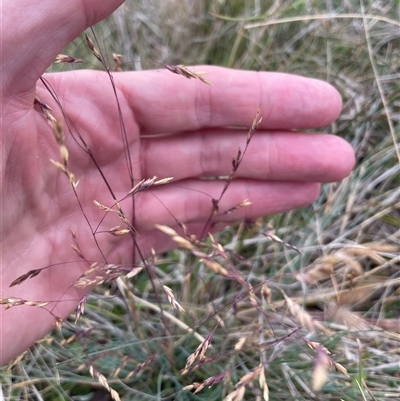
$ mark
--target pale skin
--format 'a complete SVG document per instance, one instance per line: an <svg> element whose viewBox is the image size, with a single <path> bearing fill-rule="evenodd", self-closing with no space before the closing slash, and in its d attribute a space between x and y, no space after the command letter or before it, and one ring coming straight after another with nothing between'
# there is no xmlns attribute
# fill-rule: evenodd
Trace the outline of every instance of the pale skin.
<svg viewBox="0 0 400 401"><path fill-rule="evenodd" d="M221 227L229 221L278 213L310 204L318 195L320 183L338 181L349 174L354 162L354 154L348 143L337 137L324 134L309 134L299 131L328 125L338 117L341 109L341 97L333 87L324 82L292 75L238 71L204 66L191 69L206 71L211 87L199 81L189 80L165 70L114 74L118 96L127 133L135 179L172 176L178 185L168 185L136 196L136 228L140 236L139 244L146 255L152 247L159 253L174 246L154 225L162 224L177 228L174 217L186 224L190 232L199 235L210 213L211 197L218 197L222 187L219 181L199 181L197 177L229 174L232 160L239 146L243 149L247 131L225 128L250 125L260 103L263 122L253 138L237 176L219 204L222 211L248 198L253 204L230 215L219 217ZM72 249L70 227L75 231L81 248L88 260L102 260L66 177L51 164L49 158L59 160L58 149L51 130L43 117L33 106L35 94L52 107L57 118L62 118L59 108L38 80L63 48L86 28L103 19L121 4L121 0L97 1L93 0L55 1L6 0L3 5L2 57L1 208L1 243L0 298L15 297L37 301L54 301L49 308L54 314L64 319L72 312L88 289L77 289L71 285L88 267L86 263L75 263L79 259ZM121 139L115 99L106 73L90 71L74 72L45 75L57 94L64 109L88 143L118 198L124 197L130 188ZM0 364L6 364L56 326L53 315L37 307L19 306L6 310L0 307ZM104 215L93 206L93 199L112 205L112 199L93 164L66 132L70 169L79 181L78 194L88 216L94 224ZM108 261L132 263L133 245L129 237L122 239L103 234L97 237ZM59 264L11 289L9 284L28 270ZM118 224L115 217L109 217L103 222L102 229ZM122 204L128 217L132 218L130 199ZM166 133L175 134L165 137L149 138L145 136Z"/></svg>

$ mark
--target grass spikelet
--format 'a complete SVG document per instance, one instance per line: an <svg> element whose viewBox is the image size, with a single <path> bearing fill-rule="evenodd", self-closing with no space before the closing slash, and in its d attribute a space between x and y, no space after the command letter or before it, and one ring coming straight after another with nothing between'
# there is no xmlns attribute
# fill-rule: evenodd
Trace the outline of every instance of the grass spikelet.
<svg viewBox="0 0 400 401"><path fill-rule="evenodd" d="M142 372L158 357L156 356L158 355L154 354L150 356L143 362L138 364L132 372L128 372L130 373L125 377L125 380L129 379L130 377L139 375Z"/></svg>
<svg viewBox="0 0 400 401"><path fill-rule="evenodd" d="M235 345L234 347L235 351L240 351L243 347L247 340L247 337L241 337Z"/></svg>
<svg viewBox="0 0 400 401"><path fill-rule="evenodd" d="M271 304L272 298L272 293L270 289L267 284L268 283L263 283L262 287L261 288L261 295L265 301L269 304Z"/></svg>
<svg viewBox="0 0 400 401"><path fill-rule="evenodd" d="M41 100L36 94L35 96L34 103L34 107L36 107L47 119L46 113L52 111L52 109L50 106L43 102Z"/></svg>
<svg viewBox="0 0 400 401"><path fill-rule="evenodd" d="M249 144L253 136L257 130L262 121L263 118L259 115L261 115L261 104L259 104L257 109L256 114L254 118L251 126L248 132L247 139L247 145Z"/></svg>
<svg viewBox="0 0 400 401"><path fill-rule="evenodd" d="M259 306L258 305L257 299L254 292L254 288L249 284L248 285L248 291L250 304L255 307Z"/></svg>
<svg viewBox="0 0 400 401"><path fill-rule="evenodd" d="M58 169L63 173L68 176L68 171L64 164L56 161L52 159L50 159L50 162Z"/></svg>
<svg viewBox="0 0 400 401"><path fill-rule="evenodd" d="M119 237L119 236L123 236L130 233L132 231L128 229L121 229L121 227L119 226L115 226L108 230L111 235Z"/></svg>
<svg viewBox="0 0 400 401"><path fill-rule="evenodd" d="M64 174L68 177L69 182L74 192L77 199L76 189L79 182L75 182L75 175L69 170L68 165L69 153L65 143L64 127L62 122L60 119L56 119L51 112L52 110L49 106L44 103L36 96L34 102L34 106L37 107L44 117L51 128L56 142L59 146L60 157L61 159L61 163L50 159L51 163ZM41 77L41 81L46 85L46 81Z"/></svg>
<svg viewBox="0 0 400 401"><path fill-rule="evenodd" d="M59 63L64 63L73 64L82 63L82 60L71 56L62 54L58 54L55 59L54 63L58 64Z"/></svg>
<svg viewBox="0 0 400 401"><path fill-rule="evenodd" d="M204 263L205 266L216 274L221 275L227 277L229 277L229 272L223 267L218 263L216 261L209 259L203 258L199 260Z"/></svg>
<svg viewBox="0 0 400 401"><path fill-rule="evenodd" d="M236 385L237 388L242 387L244 387L253 381L258 377L263 369L264 369L262 365L261 364L255 368L254 369L243 376L241 378L237 384Z"/></svg>
<svg viewBox="0 0 400 401"><path fill-rule="evenodd" d="M237 152L236 157L232 158L232 174L236 172L240 164L242 157L242 152L240 148L239 148Z"/></svg>
<svg viewBox="0 0 400 401"><path fill-rule="evenodd" d="M164 185L171 182L173 179L173 177L169 177L158 180L157 181L157 176L153 176L155 177L148 179L144 179L142 180L131 189L128 193L128 195L133 195L139 192L146 190L152 186L155 185Z"/></svg>
<svg viewBox="0 0 400 401"><path fill-rule="evenodd" d="M92 286L96 286L105 283L113 281L125 273L125 269L120 265L108 264L101 266L96 262L91 265L89 269L84 272L77 280L73 285L77 288L84 288Z"/></svg>
<svg viewBox="0 0 400 401"><path fill-rule="evenodd" d="M93 200L93 203L102 210L105 211L110 212L108 211L113 211L112 209L102 204L95 200Z"/></svg>
<svg viewBox="0 0 400 401"><path fill-rule="evenodd" d="M52 119L48 118L47 120L53 132L54 137L58 145L63 146L64 146L64 132L63 125L61 121L61 120L56 119L53 117Z"/></svg>
<svg viewBox="0 0 400 401"><path fill-rule="evenodd" d="M103 59L101 55L95 47L91 39L87 34L86 31L84 34L87 45L96 59L100 61L103 65Z"/></svg>
<svg viewBox="0 0 400 401"><path fill-rule="evenodd" d="M70 229L71 234L73 242L73 244L71 244L71 246L75 252L80 258L85 260L85 258L83 252L82 252L80 247L78 241L75 231L72 229Z"/></svg>
<svg viewBox="0 0 400 401"><path fill-rule="evenodd" d="M177 243L178 246L182 248L192 250L194 249L194 245L188 240L180 236L176 231L171 228L164 225L155 224L155 228L156 228L171 237L172 240Z"/></svg>
<svg viewBox="0 0 400 401"><path fill-rule="evenodd" d="M181 312L185 312L184 308L177 302L174 295L172 290L168 287L164 285L163 286L164 293L167 295L167 298L170 304L176 309Z"/></svg>
<svg viewBox="0 0 400 401"><path fill-rule="evenodd" d="M127 273L125 277L128 279L129 279L135 276L140 273L143 269L143 267L136 267L132 269Z"/></svg>
<svg viewBox="0 0 400 401"><path fill-rule="evenodd" d="M245 393L245 387L243 386L241 386L226 396L223 401L242 401Z"/></svg>
<svg viewBox="0 0 400 401"><path fill-rule="evenodd" d="M97 262L94 262L76 281L73 285L77 288L85 288L91 286L96 286L100 284L107 283L114 281L120 277L124 277L129 279L135 276L143 270L143 267L136 267L132 268L117 264L105 264L101 265Z"/></svg>
<svg viewBox="0 0 400 401"><path fill-rule="evenodd" d="M276 242L296 251L296 252L300 254L302 253L300 249L295 246L283 241L283 240L279 238L279 237L272 233L264 232L263 235L268 238L275 242Z"/></svg>
<svg viewBox="0 0 400 401"><path fill-rule="evenodd" d="M39 110L51 128L53 132L54 137L58 145L64 145L64 131L62 121L54 117L52 113L52 108L45 103L41 101L39 97L35 95L34 103L34 107Z"/></svg>
<svg viewBox="0 0 400 401"><path fill-rule="evenodd" d="M348 373L346 368L340 364L336 362L331 359L330 360L330 365L338 372L348 377L350 377Z"/></svg>
<svg viewBox="0 0 400 401"><path fill-rule="evenodd" d="M9 298L0 298L0 303L1 305L5 305L5 309L9 309L13 307L24 305L26 306L30 306L42 308L50 304L50 301L30 301L25 299L12 297L7 297Z"/></svg>
<svg viewBox="0 0 400 401"><path fill-rule="evenodd" d="M80 301L77 307L75 319L75 324L77 323L80 317L80 316L84 314L85 305L87 301L87 295L85 295Z"/></svg>
<svg viewBox="0 0 400 401"><path fill-rule="evenodd" d="M262 391L263 399L265 401L269 401L269 388L266 380L265 373L265 369L261 369L259 377L259 385Z"/></svg>
<svg viewBox="0 0 400 401"><path fill-rule="evenodd" d="M237 210L244 207L249 206L252 204L249 200L245 200L239 203L231 208L230 208L222 213L223 214L227 215L232 213Z"/></svg>
<svg viewBox="0 0 400 401"><path fill-rule="evenodd" d="M195 389L194 394L198 393L206 387L210 387L223 381L228 374L230 374L230 371L224 371L224 372L208 378L202 383L201 384L197 383L193 383L192 388L194 388Z"/></svg>
<svg viewBox="0 0 400 401"><path fill-rule="evenodd" d="M227 256L221 244L218 241L217 242L212 234L213 233L208 233L208 236L211 241L212 245L215 251L225 259L227 259Z"/></svg>
<svg viewBox="0 0 400 401"><path fill-rule="evenodd" d="M115 401L121 401L119 396L117 392L109 386L108 382L104 375L103 375L96 369L91 365L90 364L89 371L92 377L98 381L110 394L111 398Z"/></svg>
<svg viewBox="0 0 400 401"><path fill-rule="evenodd" d="M304 339L307 345L316 352L316 357L314 361L314 366L312 376L312 386L314 391L320 390L327 380L328 376L328 368L334 368L337 372L341 373L346 376L349 376L347 370L340 364L335 362L330 356L330 351L324 346L317 342L312 342L306 339Z"/></svg>
<svg viewBox="0 0 400 401"><path fill-rule="evenodd" d="M68 165L67 164L69 157L69 153L67 147L63 144L64 145L60 145L59 149L60 153L60 157L64 165Z"/></svg>
<svg viewBox="0 0 400 401"><path fill-rule="evenodd" d="M210 333L205 339L197 348L192 354L191 353L187 359L187 361L184 370L182 374L186 373L188 369L192 366L195 361L201 361L204 357L205 354L207 350L210 345L212 337L212 333Z"/></svg>
<svg viewBox="0 0 400 401"><path fill-rule="evenodd" d="M119 54L113 53L112 57L113 57L114 64L113 71L116 72L122 72L121 64L121 60L123 57L123 55Z"/></svg>
<svg viewBox="0 0 400 401"><path fill-rule="evenodd" d="M130 222L122 211L118 201L115 201L114 205L112 206L116 208L116 209L106 206L95 200L93 200L93 204L99 208L99 209L108 213L115 213L119 218L127 227L128 228L122 229L118 229L114 227L106 231L108 232L114 236L123 236L129 233L133 233L137 234L136 230Z"/></svg>
<svg viewBox="0 0 400 401"><path fill-rule="evenodd" d="M189 79L198 79L202 82L210 86L211 86L211 83L201 75L207 74L205 72L199 71L192 71L183 65L179 65L173 66L164 64L164 67L171 72L175 74L181 75Z"/></svg>
<svg viewBox="0 0 400 401"><path fill-rule="evenodd" d="M319 345L314 348L316 352L316 357L314 362L314 366L312 376L312 387L314 391L319 391L323 386L326 382L328 377L328 368L330 364L330 360L327 349L324 347Z"/></svg>
<svg viewBox="0 0 400 401"><path fill-rule="evenodd" d="M37 276L43 269L33 269L22 275L13 281L10 285L10 287L12 287L20 284L26 280Z"/></svg>
<svg viewBox="0 0 400 401"><path fill-rule="evenodd" d="M327 332L326 328L320 323L311 317L311 315L306 311L300 305L294 301L289 297L282 291L284 297L290 313L297 321L301 325L306 327L310 332L314 332L318 330L322 332Z"/></svg>
<svg viewBox="0 0 400 401"><path fill-rule="evenodd" d="M55 316L55 325L58 330L61 330L63 322L63 319L61 317L57 316Z"/></svg>

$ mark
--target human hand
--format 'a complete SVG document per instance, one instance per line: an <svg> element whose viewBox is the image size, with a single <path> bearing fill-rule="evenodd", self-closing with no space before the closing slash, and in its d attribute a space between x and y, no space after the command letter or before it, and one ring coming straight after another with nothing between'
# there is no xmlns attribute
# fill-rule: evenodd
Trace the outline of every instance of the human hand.
<svg viewBox="0 0 400 401"><path fill-rule="evenodd" d="M340 96L335 89L323 82L291 75L240 71L214 67L199 67L192 70L204 70L213 87L163 71L114 73L114 79L122 117L125 124L135 181L156 175L160 178L174 177L174 183L135 195L135 227L142 252L146 255L152 247L159 253L174 246L153 225L162 224L176 228L176 219L186 224L191 233L200 235L210 213L212 198L218 198L223 185L222 181L198 180L199 177L228 175L231 170L231 161L245 141L247 130L228 128L234 126L249 127L260 103L263 121L253 138L236 176L219 204L220 210L225 210L248 198L252 204L229 215L217 216L222 225L234 220L278 213L308 204L316 198L320 183L340 180L349 173L354 162L353 151L345 141L334 136L291 131L327 125L338 116L341 106ZM122 1L97 2L90 0L75 2L53 1L49 7L46 1L7 1L3 8L3 38L2 161L1 190L2 201L0 297L53 302L50 306L53 315L64 318L75 308L87 289L76 288L72 285L88 267L71 249L71 228L75 231L80 247L88 261L101 260L101 255L66 177L50 163L49 158L58 160L58 148L51 130L42 116L33 106L35 94L54 109L54 115L62 121L63 116L56 103L38 80L62 48L84 30L112 12ZM87 143L118 200L124 198L131 188L120 130L118 109L107 73L92 70L45 75L57 95L63 109ZM54 327L55 319L48 311L37 307L19 306L6 310L0 308L0 364L9 361ZM69 151L69 167L79 181L77 192L85 214L95 229L105 214L93 205L93 200L112 207L113 200L94 163L66 131L66 144ZM132 263L133 247L130 237L116 238L104 233L95 236L109 263ZM9 288L11 282L28 271L46 266L53 266L19 285ZM109 213L100 226L105 230L122 222ZM121 203L128 218L132 220L131 198ZM11 27L21 20L20 9L28 18L23 18L17 34ZM167 133L174 135L152 137Z"/></svg>

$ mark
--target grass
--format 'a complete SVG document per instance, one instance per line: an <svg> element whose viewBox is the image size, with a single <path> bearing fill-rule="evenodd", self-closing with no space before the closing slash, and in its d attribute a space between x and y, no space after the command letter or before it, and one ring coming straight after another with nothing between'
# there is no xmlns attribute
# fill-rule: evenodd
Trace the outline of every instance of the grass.
<svg viewBox="0 0 400 401"><path fill-rule="evenodd" d="M141 272L132 280L120 278L114 286L98 286L89 296L85 311L77 325L73 324L74 317L59 330L50 334L2 371L2 391L6 399L91 400L95 393L104 400L110 399L109 386L124 400L221 400L242 388L244 400L267 399L274 400L397 400L400 394L400 262L400 184L399 144L400 68L399 2L357 1L287 1L279 2L238 0L193 2L188 0L159 2L152 0L128 2L94 30L104 53L113 65L110 54L123 53L122 70L158 68L160 63L171 65L213 64L245 69L289 72L327 80L339 89L344 99L343 115L326 131L345 137L356 151L357 163L351 176L339 183L325 185L318 200L311 207L250 222L236 223L215 236L215 241L223 245L224 252L202 262L193 250L176 250L158 257L155 272L159 283L172 289L175 299L187 312L182 314L163 298L164 318L160 319L160 305L146 273ZM84 60L83 68L101 68L91 55L82 35L63 52ZM222 266L234 266L247 284L227 279L214 263ZM213 377L215 384L194 394L193 383L203 383ZM211 239L195 249L210 253ZM78 68L74 66L54 65L53 71ZM302 253L279 242L271 234L300 249ZM184 370L190 355L195 362ZM204 343L211 334L211 346ZM234 387L241 379L244 386Z"/></svg>

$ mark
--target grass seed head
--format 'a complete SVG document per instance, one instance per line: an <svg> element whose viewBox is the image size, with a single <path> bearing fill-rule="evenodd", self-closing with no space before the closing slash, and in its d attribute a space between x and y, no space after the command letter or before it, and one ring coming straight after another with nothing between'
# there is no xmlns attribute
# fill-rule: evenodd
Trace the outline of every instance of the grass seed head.
<svg viewBox="0 0 400 401"><path fill-rule="evenodd" d="M122 71L121 64L121 60L123 57L123 55L119 54L113 53L112 57L113 57L114 64L113 71L116 72L120 72Z"/></svg>
<svg viewBox="0 0 400 401"><path fill-rule="evenodd" d="M322 346L315 346L316 354L316 358L314 362L314 366L312 376L312 387L314 391L319 391L327 380L328 376L328 368L330 364L330 359L327 352L326 348Z"/></svg>
<svg viewBox="0 0 400 401"><path fill-rule="evenodd" d="M91 365L90 364L89 371L90 373L93 378L98 380L99 383L106 389L107 389L110 394L111 398L115 401L121 401L119 395L115 390L110 387L107 380L105 376L103 375L96 369Z"/></svg>
<svg viewBox="0 0 400 401"><path fill-rule="evenodd" d="M59 63L67 63L71 64L82 63L82 60L71 56L62 54L58 54L55 59L54 63L58 64Z"/></svg>
<svg viewBox="0 0 400 401"><path fill-rule="evenodd" d="M198 79L204 83L211 86L211 84L208 80L201 76L207 73L201 71L197 72L192 71L190 70L186 67L182 65L171 66L169 65L164 65L165 68L171 72L180 75L184 76L186 78L190 79L195 78L193 79Z"/></svg>
<svg viewBox="0 0 400 401"><path fill-rule="evenodd" d="M172 289L164 285L163 284L163 288L164 292L167 296L169 303L176 309L181 312L185 312L184 308L177 302L173 293Z"/></svg>
<svg viewBox="0 0 400 401"><path fill-rule="evenodd" d="M84 34L87 45L91 51L92 53L95 57L97 59L103 64L103 60L100 53L98 52L93 43L91 39L87 34L86 31Z"/></svg>

